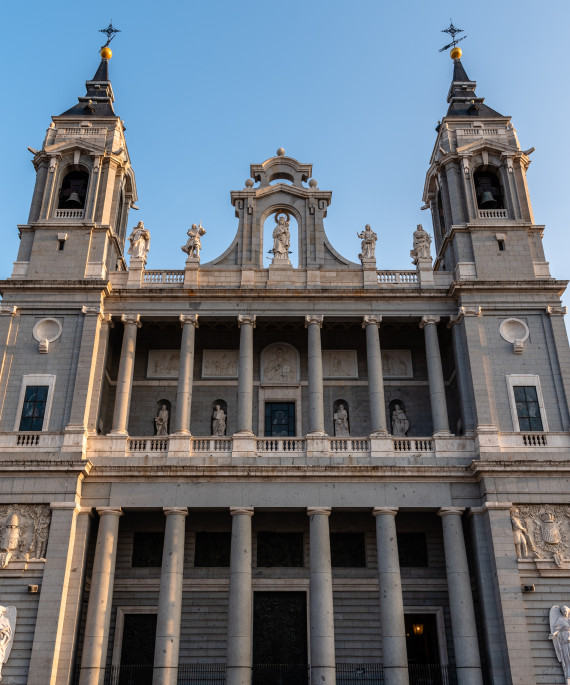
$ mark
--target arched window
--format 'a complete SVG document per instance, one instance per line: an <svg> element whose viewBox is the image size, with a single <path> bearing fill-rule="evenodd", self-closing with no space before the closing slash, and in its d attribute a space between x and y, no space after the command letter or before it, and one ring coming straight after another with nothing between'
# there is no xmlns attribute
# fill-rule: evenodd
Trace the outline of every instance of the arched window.
<svg viewBox="0 0 570 685"><path fill-rule="evenodd" d="M346 437L350 435L349 406L345 400L339 399L334 402L333 407L333 413L334 433L335 437Z"/></svg>
<svg viewBox="0 0 570 685"><path fill-rule="evenodd" d="M158 436L166 436L170 433L171 411L171 402L166 399L162 399L157 402L156 407L154 423L154 434Z"/></svg>
<svg viewBox="0 0 570 685"><path fill-rule="evenodd" d="M212 403L211 424L211 435L220 437L226 435L227 427L227 403L221 399L217 399Z"/></svg>
<svg viewBox="0 0 570 685"><path fill-rule="evenodd" d="M89 174L85 171L70 171L63 179L59 194L59 200L58 209L84 209L85 203L89 178Z"/></svg>
<svg viewBox="0 0 570 685"><path fill-rule="evenodd" d="M475 188L477 200L477 205L479 209L504 209L503 194L500 181L498 176L493 170L475 171L474 178Z"/></svg>
<svg viewBox="0 0 570 685"><path fill-rule="evenodd" d="M402 437L407 435L409 428L409 421L405 411L405 405L400 399L394 399L389 404L389 412L392 436L400 436Z"/></svg>

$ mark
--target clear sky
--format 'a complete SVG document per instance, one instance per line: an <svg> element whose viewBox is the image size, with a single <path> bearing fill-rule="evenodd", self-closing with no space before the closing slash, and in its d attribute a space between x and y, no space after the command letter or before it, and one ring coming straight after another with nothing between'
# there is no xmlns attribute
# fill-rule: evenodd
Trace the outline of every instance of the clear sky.
<svg viewBox="0 0 570 685"><path fill-rule="evenodd" d="M203 240L202 263L216 257L230 244L237 227L229 191L243 188L250 164L262 162L283 145L288 155L312 166L320 188L334 192L325 227L335 249L356 262L360 244L354 233L369 222L378 234L377 257L379 269L412 268L409 256L413 230L420 221L432 233L430 213L420 211L424 179L436 134L433 128L444 114L453 65L448 53L438 53L449 37L440 32L451 20L465 32L463 63L470 78L478 82L477 94L502 114L511 115L523 149L536 146L528 176L536 223L545 224L544 244L554 277L570 278L567 223L570 170L567 160L570 102L566 32L570 17L568 1L503 0L484 6L462 1L300 0L249 2L238 0L178 1L100 0L96 3L34 1L7 4L3 9L4 51L2 127L4 156L0 172L2 250L0 256L0 277L9 277L18 248L17 224L26 223L34 182L34 172L27 146L39 148L51 118L72 106L99 65L98 51L105 39L97 30L112 22L122 31L111 44L114 54L110 67L117 114L125 120L127 141L137 181L140 211L130 213L129 226L142 219L153 236L147 268L183 269L185 256L180 249L190 224L201 219L208 232Z"/></svg>

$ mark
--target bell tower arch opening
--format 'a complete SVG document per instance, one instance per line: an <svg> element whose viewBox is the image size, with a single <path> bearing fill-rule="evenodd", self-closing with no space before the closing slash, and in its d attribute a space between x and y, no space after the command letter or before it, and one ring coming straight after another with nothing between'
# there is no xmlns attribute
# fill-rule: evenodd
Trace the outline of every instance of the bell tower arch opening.
<svg viewBox="0 0 570 685"><path fill-rule="evenodd" d="M77 167L73 167L63 175L59 192L58 209L84 209L89 180L89 173L84 169Z"/></svg>
<svg viewBox="0 0 570 685"><path fill-rule="evenodd" d="M479 167L473 175L477 204L478 209L502 209L505 207L502 186L498 173L494 169L487 167Z"/></svg>
<svg viewBox="0 0 570 685"><path fill-rule="evenodd" d="M299 268L299 224L291 208L272 208L263 221L262 242L263 263L264 267L272 265L289 265Z"/></svg>

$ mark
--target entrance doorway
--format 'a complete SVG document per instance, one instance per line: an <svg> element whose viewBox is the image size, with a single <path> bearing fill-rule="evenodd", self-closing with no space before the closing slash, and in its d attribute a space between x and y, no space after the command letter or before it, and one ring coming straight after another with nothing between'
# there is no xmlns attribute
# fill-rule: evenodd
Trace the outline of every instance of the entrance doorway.
<svg viewBox="0 0 570 685"><path fill-rule="evenodd" d="M295 402L265 402L265 437L288 437L295 436Z"/></svg>
<svg viewBox="0 0 570 685"><path fill-rule="evenodd" d="M113 674L116 678L117 685L151 685L153 677L153 667L157 620L157 614L128 614L124 616L123 636L119 670Z"/></svg>
<svg viewBox="0 0 570 685"><path fill-rule="evenodd" d="M305 592L254 592L253 644L253 685L262 685L269 682L276 685L306 685L308 677L307 642L307 609Z"/></svg>
<svg viewBox="0 0 570 685"><path fill-rule="evenodd" d="M409 664L440 664L440 659L436 615L432 613L430 614L405 614L405 625L407 654Z"/></svg>

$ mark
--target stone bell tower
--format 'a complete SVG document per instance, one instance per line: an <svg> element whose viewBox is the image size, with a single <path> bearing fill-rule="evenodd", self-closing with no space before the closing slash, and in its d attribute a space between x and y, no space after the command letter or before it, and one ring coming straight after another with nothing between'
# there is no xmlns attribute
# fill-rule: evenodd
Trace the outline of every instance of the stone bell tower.
<svg viewBox="0 0 570 685"><path fill-rule="evenodd" d="M101 49L101 62L92 79L86 82L86 95L78 98L78 103L60 115L53 117L40 150L31 149L36 175L36 181L27 225L19 225L21 243L12 274L13 279L106 279L111 271L125 268L123 254L129 209L133 206L137 198L134 172L131 166L124 133L125 126L113 109L114 95L108 72L109 60L113 56L109 47Z"/></svg>
<svg viewBox="0 0 570 685"><path fill-rule="evenodd" d="M449 105L447 113L436 129L437 136L426 178L423 199L424 209L431 208L437 254L434 269L454 272L456 280L489 280L550 279L548 265L545 261L541 238L544 227L535 225L526 180L526 174L534 148L522 151L510 117L501 115L486 104L476 93L476 82L469 79L461 61L462 50L456 47L451 52L453 63L453 76L447 99Z"/></svg>

